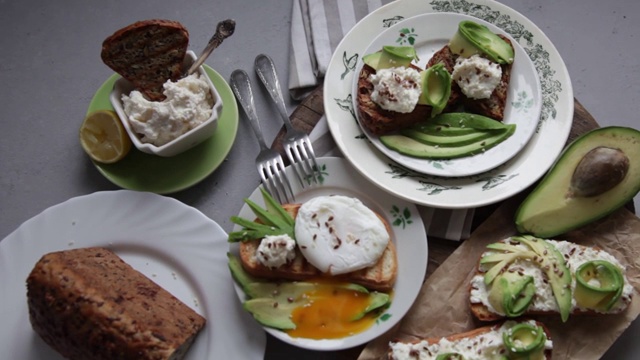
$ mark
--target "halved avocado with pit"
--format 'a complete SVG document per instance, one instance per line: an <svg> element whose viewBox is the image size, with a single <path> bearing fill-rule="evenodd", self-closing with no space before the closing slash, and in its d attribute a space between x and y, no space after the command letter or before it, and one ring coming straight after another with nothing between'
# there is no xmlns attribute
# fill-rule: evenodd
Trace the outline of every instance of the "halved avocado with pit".
<svg viewBox="0 0 640 360"><path fill-rule="evenodd" d="M550 238L580 227L602 218L619 208L634 197L640 190L640 131L626 127L611 126L593 130L579 137L568 146L542 180L523 202L516 212L515 223L519 232L532 234L538 237Z"/></svg>

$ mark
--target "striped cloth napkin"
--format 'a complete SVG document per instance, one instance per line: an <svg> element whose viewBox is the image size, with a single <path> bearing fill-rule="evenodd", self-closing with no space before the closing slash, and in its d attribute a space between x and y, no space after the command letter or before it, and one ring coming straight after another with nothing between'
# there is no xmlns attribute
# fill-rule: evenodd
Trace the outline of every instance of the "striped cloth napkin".
<svg viewBox="0 0 640 360"><path fill-rule="evenodd" d="M342 39L355 24L369 13L392 0L293 0L289 73L289 88L291 96L298 100L303 99L311 91L321 84L334 50ZM451 210L447 209L436 209L424 206L417 206L429 236L452 240L461 240L469 237L474 213L474 209ZM326 117L323 116L310 134L316 156L342 156L329 131Z"/></svg>

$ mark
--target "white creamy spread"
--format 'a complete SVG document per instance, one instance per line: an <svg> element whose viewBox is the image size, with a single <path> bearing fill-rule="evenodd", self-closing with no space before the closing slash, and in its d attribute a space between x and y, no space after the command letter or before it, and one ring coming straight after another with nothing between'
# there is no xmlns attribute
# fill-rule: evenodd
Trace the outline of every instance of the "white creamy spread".
<svg viewBox="0 0 640 360"><path fill-rule="evenodd" d="M268 235L262 239L256 252L256 256L259 262L265 266L272 268L276 268L287 263L288 262L293 260L296 256L295 251L296 241L286 234L281 235Z"/></svg>
<svg viewBox="0 0 640 360"><path fill-rule="evenodd" d="M474 337L464 338L454 341L450 341L443 337L439 342L431 344L424 340L414 344L410 343L390 342L391 354L391 358L395 360L421 360L436 359L439 354L456 353L463 355L465 360L482 359L500 359L508 353L503 341L503 333L508 331L518 323L514 321L507 321L500 327ZM545 350L551 350L553 346L552 340L546 339L545 346ZM528 324L536 325L535 321L527 321Z"/></svg>
<svg viewBox="0 0 640 360"><path fill-rule="evenodd" d="M458 57L452 73L452 78L460 86L461 90L468 98L475 99L484 99L489 98L500 82L502 75L502 69L500 65L476 54L468 58Z"/></svg>
<svg viewBox="0 0 640 360"><path fill-rule="evenodd" d="M162 101L149 101L139 91L135 90L128 95L122 95L124 110L128 117L130 125L144 143L150 143L156 146L161 146L171 141L201 124L211 117L214 101L209 86L205 79L201 79L199 74L195 73L179 80L177 82L167 81L163 86L166 99Z"/></svg>
<svg viewBox="0 0 640 360"><path fill-rule="evenodd" d="M301 252L310 263L321 271L333 275L343 274L371 266L376 263L387 247L390 237L385 226L375 213L356 198L334 195L336 196L320 196L303 203L298 212L295 223L295 237Z"/></svg>
<svg viewBox="0 0 640 360"><path fill-rule="evenodd" d="M421 77L418 71L410 67L397 67L378 70L375 74L370 75L369 80L374 86L371 98L374 102L386 110L394 111L402 113L408 113L413 111L420 97L421 91Z"/></svg>
<svg viewBox="0 0 640 360"><path fill-rule="evenodd" d="M583 263L594 260L605 260L620 268L624 275L625 269L612 255L604 251L588 247L579 247L570 241L546 240L558 249L565 259L566 265L570 270L572 275L571 290L575 291L576 281L574 272ZM533 276L536 289L536 294L528 310L535 311L559 311L551 286L545 278L542 269L531 261L518 259L506 268L522 271L526 275ZM484 282L484 274L479 274L473 277L471 284L470 303L483 303L491 312L499 313L490 303L488 299L488 289ZM626 308L631 299L633 288L625 277L622 295L618 301L607 313L617 313ZM584 310L577 306L575 298L572 298L572 311L577 309ZM491 267L483 266L480 271L486 271ZM526 245L518 244L515 246L527 249ZM483 256L493 252L488 251Z"/></svg>

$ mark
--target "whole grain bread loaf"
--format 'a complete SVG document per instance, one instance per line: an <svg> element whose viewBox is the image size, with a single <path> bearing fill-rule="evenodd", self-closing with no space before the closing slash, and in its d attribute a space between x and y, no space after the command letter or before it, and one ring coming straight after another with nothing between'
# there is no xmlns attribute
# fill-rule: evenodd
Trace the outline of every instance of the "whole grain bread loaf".
<svg viewBox="0 0 640 360"><path fill-rule="evenodd" d="M205 324L205 319L161 287L126 263L112 251L104 248L93 247L55 252L44 255L36 264L27 279L27 297L30 320L33 329L48 344L67 359L130 359L147 360L182 359Z"/></svg>
<svg viewBox="0 0 640 360"><path fill-rule="evenodd" d="M189 35L187 29L177 21L157 19L136 22L119 30L104 40L102 47L101 57L104 63L131 83L151 101L164 100L163 85L167 80L176 81L182 76L182 67L189 41Z"/></svg>
<svg viewBox="0 0 640 360"><path fill-rule="evenodd" d="M322 272L309 263L296 247L296 256L293 261L275 268L265 266L255 257L261 239L241 241L239 252L241 263L246 272L255 277L263 278L289 280L306 280L323 276ZM370 267L335 277L348 282L359 284L371 290L384 291L390 291L394 286L397 274L397 258L396 249L393 241L389 241L387 247L376 264ZM284 204L283 207L295 218L301 204ZM389 223L378 215L386 227L387 231L391 234Z"/></svg>

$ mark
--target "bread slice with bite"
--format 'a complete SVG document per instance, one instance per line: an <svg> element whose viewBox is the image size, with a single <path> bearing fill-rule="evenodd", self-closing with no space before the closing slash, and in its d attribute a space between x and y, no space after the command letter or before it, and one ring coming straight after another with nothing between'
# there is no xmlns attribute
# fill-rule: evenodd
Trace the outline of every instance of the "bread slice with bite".
<svg viewBox="0 0 640 360"><path fill-rule="evenodd" d="M275 268L271 268L264 265L257 259L256 254L261 239L241 241L239 247L239 257L244 270L251 275L259 278L302 281L327 276L313 266L305 259L300 250L296 248L296 257L290 262ZM396 249L393 241L389 241L387 247L376 264L370 267L339 276L334 276L334 278L359 284L371 290L387 292L393 288L397 274L397 258ZM295 218L301 204L283 204L283 208ZM392 233L388 222L378 215L390 234Z"/></svg>
<svg viewBox="0 0 640 360"><path fill-rule="evenodd" d="M119 30L104 40L102 47L101 57L104 63L124 78L130 81L136 89L143 93L149 100L158 101L165 99L163 92L163 85L167 80L176 81L182 76L182 67L189 41L189 34L186 28L180 23L176 21L160 19L153 19L136 22Z"/></svg>
<svg viewBox="0 0 640 360"><path fill-rule="evenodd" d="M497 358L501 355L506 355L508 351L502 341L502 336L488 336L490 333L499 331L504 325L508 332L508 328L525 321L509 321L488 326L484 326L460 333L438 338L429 338L412 341L391 341L389 345L389 350L387 356L389 360L395 360L401 358L394 355L394 348L398 345L410 347L409 355L416 359L421 358L421 352L426 352L429 358L434 358L449 351L429 347L441 342L443 340L449 345L464 344L462 346L466 352L474 352L474 356L478 358ZM551 335L549 330L543 323L531 320L526 321L530 323L542 328L545 334L547 340L551 340ZM545 342L545 347L543 353L545 359L552 359L552 350L552 342ZM487 348L487 354L477 353L484 344ZM473 348L478 346L478 350Z"/></svg>

